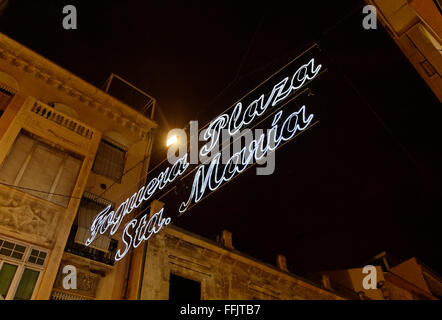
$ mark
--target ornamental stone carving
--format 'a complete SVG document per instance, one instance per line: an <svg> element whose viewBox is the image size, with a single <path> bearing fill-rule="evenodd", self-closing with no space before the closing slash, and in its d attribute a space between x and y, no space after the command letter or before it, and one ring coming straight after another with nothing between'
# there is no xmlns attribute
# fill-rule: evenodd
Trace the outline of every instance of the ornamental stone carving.
<svg viewBox="0 0 442 320"><path fill-rule="evenodd" d="M100 276L83 270L76 266L77 272L77 289L71 289L67 290L63 288L63 279L65 275L62 272L62 268L61 268L64 264L62 263L57 275L57 277L54 285L54 289L57 290L67 291L71 294L74 295L78 294L79 295L88 297L95 298L98 285L100 280Z"/></svg>
<svg viewBox="0 0 442 320"><path fill-rule="evenodd" d="M33 199L29 196L21 192L0 185L0 227L18 234L23 234L36 236L38 240L44 243L52 244L54 239L57 222L60 215L60 211L50 205L41 203L42 201L37 199Z"/></svg>

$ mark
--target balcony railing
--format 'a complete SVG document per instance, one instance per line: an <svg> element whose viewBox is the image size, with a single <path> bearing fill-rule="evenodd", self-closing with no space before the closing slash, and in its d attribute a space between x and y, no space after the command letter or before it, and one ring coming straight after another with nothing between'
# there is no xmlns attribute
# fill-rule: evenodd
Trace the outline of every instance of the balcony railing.
<svg viewBox="0 0 442 320"><path fill-rule="evenodd" d="M90 298L86 298L78 295L72 294L67 293L59 290L54 289L51 294L50 300L91 300Z"/></svg>
<svg viewBox="0 0 442 320"><path fill-rule="evenodd" d="M88 246L83 245L79 243L75 242L75 237L77 230L77 226L72 226L70 234L65 248L65 252L66 252L89 259L95 261L106 264L112 266L114 265L114 258L118 245L118 241L111 238L108 252L101 251Z"/></svg>
<svg viewBox="0 0 442 320"><path fill-rule="evenodd" d="M35 100L30 111L37 115L55 123L70 130L79 135L89 140L91 140L94 133L93 129L84 124L79 121L64 114L50 106L43 103L41 101Z"/></svg>

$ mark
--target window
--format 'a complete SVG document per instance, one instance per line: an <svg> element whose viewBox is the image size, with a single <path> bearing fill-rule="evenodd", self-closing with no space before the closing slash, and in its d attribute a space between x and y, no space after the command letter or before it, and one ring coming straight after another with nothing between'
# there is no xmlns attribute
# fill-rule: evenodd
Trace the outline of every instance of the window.
<svg viewBox="0 0 442 320"><path fill-rule="evenodd" d="M27 300L31 299L35 286L39 276L40 272L29 268L24 268L22 275L15 294L14 296L14 300Z"/></svg>
<svg viewBox="0 0 442 320"><path fill-rule="evenodd" d="M21 260L23 257L26 247L8 241L0 240L0 255L10 257Z"/></svg>
<svg viewBox="0 0 442 320"><path fill-rule="evenodd" d="M46 252L37 250L33 248L28 259L28 262L37 264L38 265L43 265L46 257Z"/></svg>
<svg viewBox="0 0 442 320"><path fill-rule="evenodd" d="M20 244L8 239L0 239L0 300L4 299L11 300L27 300L31 299L33 295L46 261L47 253L46 251L24 244Z"/></svg>
<svg viewBox="0 0 442 320"><path fill-rule="evenodd" d="M6 297L10 287L13 279L18 267L19 266L11 264L4 262L0 271L0 294L3 299Z"/></svg>
<svg viewBox="0 0 442 320"><path fill-rule="evenodd" d="M107 177L116 182L121 183L121 178L124 171L126 151L123 146L117 146L117 144L113 142L109 142L108 140L101 140L96 156L92 171L93 170L96 173L103 176Z"/></svg>
<svg viewBox="0 0 442 320"><path fill-rule="evenodd" d="M85 192L81 201L76 218L72 226L65 249L66 252L110 265L114 265L114 258L118 245L118 240L112 239L108 233L102 234L98 233L92 243L88 246L85 245L86 240L90 237L90 228L98 213L111 204L109 201L87 192Z"/></svg>
<svg viewBox="0 0 442 320"><path fill-rule="evenodd" d="M170 281L169 294L169 300L175 301L186 300L191 300L195 301L197 300L201 300L201 286L200 282L184 278L180 276L171 273L169 283Z"/></svg>
<svg viewBox="0 0 442 320"><path fill-rule="evenodd" d="M67 207L81 167L82 160L75 156L46 144L23 132L19 134L0 168L0 182L13 186L17 186L22 191L62 206Z"/></svg>
<svg viewBox="0 0 442 320"><path fill-rule="evenodd" d="M77 216L77 230L74 241L84 245L86 241L90 235L90 227L92 223L100 211L107 207L110 203L105 200L94 195L89 193L85 192L81 201ZM89 246L96 249L101 251L108 252L110 244L111 239L109 236L98 234L93 242Z"/></svg>

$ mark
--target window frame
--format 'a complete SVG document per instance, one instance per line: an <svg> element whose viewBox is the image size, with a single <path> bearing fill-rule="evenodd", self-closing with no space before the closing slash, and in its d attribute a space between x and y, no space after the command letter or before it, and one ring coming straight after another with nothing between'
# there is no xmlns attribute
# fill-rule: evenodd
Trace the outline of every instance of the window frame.
<svg viewBox="0 0 442 320"><path fill-rule="evenodd" d="M100 140L91 170L93 173L111 180L112 181L121 184L123 179L127 162L127 158L128 148L125 146L115 141L110 138L103 136L102 136L101 140ZM118 179L114 180L114 178L109 175L99 171L101 170L96 168L97 159L99 155L99 150L100 146L102 143L110 146L115 149L124 153L123 161L123 165L122 165L120 177Z"/></svg>
<svg viewBox="0 0 442 320"><path fill-rule="evenodd" d="M80 210L82 210L83 201L89 201L94 203L94 204L103 206L102 209L103 209L110 205L111 209L110 211L114 210L114 203L97 195L91 193L85 190L80 200L80 203L77 209L76 216L74 221L73 226L76 225L78 228L80 223L79 221L80 217ZM89 247L107 254L111 253L110 249L112 236L111 236L108 231L103 234L99 234L96 236L103 236L109 238L109 244L108 249L104 250L93 245L95 240L89 245ZM74 242L84 246L86 246L85 243L75 241L76 235L75 233ZM96 214L98 215L99 210ZM77 228L76 234L78 232ZM71 229L72 231L72 226Z"/></svg>
<svg viewBox="0 0 442 320"><path fill-rule="evenodd" d="M30 196L43 200L64 208L68 208L72 198L72 193L75 189L83 167L85 158L80 155L54 145L54 144L39 137L32 133L22 129L15 138L4 160L0 164L0 169L3 167L4 163L11 152L18 138L22 135L27 137L33 140L33 144L29 152L26 156L21 168L18 171L12 184L13 186L17 186L17 189L25 193ZM26 191L26 189L22 189L20 184L36 151L39 146L43 146L43 148L48 148L51 152L55 151L62 155L61 163L53 180L47 194L43 196L46 193L41 193L42 196L38 196L32 193ZM71 196L65 205L56 202L52 199L57 195L54 195L55 191L59 185L61 176L67 168L66 166L70 157L80 161L78 173L72 188Z"/></svg>
<svg viewBox="0 0 442 320"><path fill-rule="evenodd" d="M1 240L6 241L23 246L26 248L22 259L13 258L8 256L0 255L0 271L5 263L12 265L17 266L17 270L16 270L8 290L3 300L14 300L17 290L23 275L25 269L29 269L38 272L38 277L33 290L30 300L34 300L37 293L37 289L40 284L42 279L42 275L49 259L49 255L50 251L46 249L36 246L12 239L5 237L1 237ZM27 261L29 258L33 249L37 250L40 252L45 252L46 256L43 265L38 265Z"/></svg>

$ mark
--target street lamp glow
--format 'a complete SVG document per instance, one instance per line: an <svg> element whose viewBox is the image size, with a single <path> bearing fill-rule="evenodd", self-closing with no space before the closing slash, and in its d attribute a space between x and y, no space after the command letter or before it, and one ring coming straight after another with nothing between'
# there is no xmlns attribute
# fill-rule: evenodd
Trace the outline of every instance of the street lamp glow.
<svg viewBox="0 0 442 320"><path fill-rule="evenodd" d="M178 142L178 136L176 135L171 136L167 141L166 144L167 148L168 147Z"/></svg>

